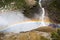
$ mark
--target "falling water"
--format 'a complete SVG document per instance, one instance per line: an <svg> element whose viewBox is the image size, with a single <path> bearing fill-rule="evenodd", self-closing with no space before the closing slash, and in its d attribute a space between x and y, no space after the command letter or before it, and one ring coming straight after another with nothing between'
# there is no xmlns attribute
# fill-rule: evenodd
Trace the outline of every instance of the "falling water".
<svg viewBox="0 0 60 40"><path fill-rule="evenodd" d="M39 0L39 4L42 10L42 13L40 17L41 21L41 25L44 26L46 26L45 21L44 23L45 17L45 11L43 7L42 8L41 0Z"/></svg>

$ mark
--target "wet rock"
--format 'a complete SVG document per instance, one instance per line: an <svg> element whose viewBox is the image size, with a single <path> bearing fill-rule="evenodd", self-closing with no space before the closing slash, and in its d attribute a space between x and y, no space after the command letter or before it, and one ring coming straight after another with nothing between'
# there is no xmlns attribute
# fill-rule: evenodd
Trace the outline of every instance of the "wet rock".
<svg viewBox="0 0 60 40"><path fill-rule="evenodd" d="M42 0L42 6L47 10L49 18L51 19L51 22L58 23L60 23L60 1L59 3L60 0Z"/></svg>
<svg viewBox="0 0 60 40"><path fill-rule="evenodd" d="M40 6L38 5L39 4L35 5L32 7L25 10L24 9L24 13L23 13L26 17L30 18L34 18L35 14L39 14L41 10Z"/></svg>

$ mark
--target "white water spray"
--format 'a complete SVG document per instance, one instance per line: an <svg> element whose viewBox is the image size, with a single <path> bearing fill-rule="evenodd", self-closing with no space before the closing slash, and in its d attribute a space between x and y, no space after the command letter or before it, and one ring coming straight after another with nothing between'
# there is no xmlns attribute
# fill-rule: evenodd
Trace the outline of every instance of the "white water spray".
<svg viewBox="0 0 60 40"><path fill-rule="evenodd" d="M43 7L42 8L41 0L39 0L39 4L42 10L42 14L41 14L40 18L42 21L41 22L42 26L46 26L45 21L44 23L45 15L45 11Z"/></svg>
<svg viewBox="0 0 60 40"><path fill-rule="evenodd" d="M44 21L45 15L45 11L43 7L42 9L41 0L39 0L39 4L42 10L42 15L41 13L40 19L43 21L39 22L27 22L20 24L22 20L23 23L25 20L32 20L30 19L25 17L24 14L18 11L10 11L2 10L0 14L0 25L1 25L5 26L1 29L3 30L1 30L0 31L9 32L14 32L18 33L16 32L29 31L43 26L46 26L46 23ZM5 12L4 13L4 11L5 11ZM40 23L41 23L41 24L40 25ZM8 27L5 27L6 26ZM0 26L0 28L1 28L1 27ZM3 28L4 28L5 29L3 29Z"/></svg>

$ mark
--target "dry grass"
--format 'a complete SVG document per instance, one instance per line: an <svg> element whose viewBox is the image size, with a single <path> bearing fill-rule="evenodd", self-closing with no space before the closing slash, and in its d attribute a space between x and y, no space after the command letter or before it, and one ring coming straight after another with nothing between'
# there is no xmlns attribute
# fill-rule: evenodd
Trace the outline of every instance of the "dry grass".
<svg viewBox="0 0 60 40"><path fill-rule="evenodd" d="M16 34L15 34L8 36L7 35L3 37L3 40L39 40L48 39L42 36L40 35L42 34L38 34L40 33L35 31L31 31L29 32L22 33Z"/></svg>
<svg viewBox="0 0 60 40"><path fill-rule="evenodd" d="M46 32L52 32L56 31L56 29L49 26L47 27L42 27L35 29L35 31L39 31Z"/></svg>
<svg viewBox="0 0 60 40"><path fill-rule="evenodd" d="M13 34L12 32L10 35L9 33L5 35L3 38L3 40L48 40L47 38L49 37L50 34L49 34L49 32L52 32L55 31L54 28L51 28L51 27L42 27L28 32L22 32L17 34ZM46 33L48 33L46 34ZM46 35L44 36L44 35ZM48 34L48 35L47 34ZM43 36L42 36L43 35ZM46 36L46 37L45 37Z"/></svg>

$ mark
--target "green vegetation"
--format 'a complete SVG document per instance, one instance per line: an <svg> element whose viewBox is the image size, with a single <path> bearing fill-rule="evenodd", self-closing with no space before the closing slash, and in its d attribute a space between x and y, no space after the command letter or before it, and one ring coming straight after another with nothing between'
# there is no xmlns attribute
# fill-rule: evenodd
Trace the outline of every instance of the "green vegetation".
<svg viewBox="0 0 60 40"><path fill-rule="evenodd" d="M30 7L26 4L25 0L0 0L0 8L3 8L7 9L5 8L10 9L21 9L28 8Z"/></svg>
<svg viewBox="0 0 60 40"><path fill-rule="evenodd" d="M43 36L42 37L43 33L42 35L40 34L38 33L40 32L32 31L30 32L22 32L17 34L11 33L6 33L3 35L4 34L0 34L0 39L5 40L49 40L49 39ZM1 35L2 35L2 36L1 37Z"/></svg>
<svg viewBox="0 0 60 40"><path fill-rule="evenodd" d="M24 15L30 18L33 17L33 14L36 12L35 10L37 10L38 11L38 9L37 8L40 8L38 7L38 3L37 2L34 2L35 0L31 0L31 1L30 0L0 0L0 10L2 10L2 9L8 9L8 10L23 10L24 11ZM29 1L32 3L29 3ZM31 2L31 1L33 1L33 2ZM34 3L36 3L35 5ZM37 0L36 1L37 1ZM33 7L34 6L34 7Z"/></svg>
<svg viewBox="0 0 60 40"><path fill-rule="evenodd" d="M57 32L52 32L52 34L51 35L53 36L51 36L52 40L60 40L60 29L57 29Z"/></svg>

